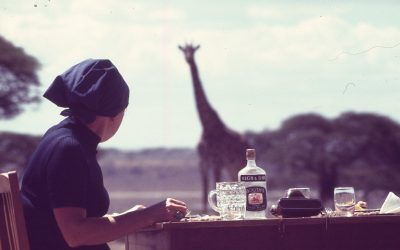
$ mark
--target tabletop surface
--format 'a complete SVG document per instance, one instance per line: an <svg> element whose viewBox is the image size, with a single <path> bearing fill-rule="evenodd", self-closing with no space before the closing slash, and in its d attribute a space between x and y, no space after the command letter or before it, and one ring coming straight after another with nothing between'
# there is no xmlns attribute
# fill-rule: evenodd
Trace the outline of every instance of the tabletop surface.
<svg viewBox="0 0 400 250"><path fill-rule="evenodd" d="M273 217L265 219L245 220L236 220L224 221L220 220L198 221L163 222L157 223L150 228L145 229L147 230L163 230L174 229L197 228L206 228L235 227L243 227L266 226L278 226L282 224L289 225L302 225L325 224L327 223L332 224L347 224L370 223L400 223L400 215L390 214L377 214L373 215L361 215L349 217L331 216L318 216L312 217L290 218Z"/></svg>
<svg viewBox="0 0 400 250"><path fill-rule="evenodd" d="M378 214L358 215L351 217L330 216L322 215L313 217L291 218L270 217L266 219L249 220L222 221L213 216L211 221L189 221L156 223L150 228L128 235L126 243L126 249L145 250L227 250L320 250L352 250L356 249L371 250L399 250L400 240L398 236L400 225L400 215Z"/></svg>

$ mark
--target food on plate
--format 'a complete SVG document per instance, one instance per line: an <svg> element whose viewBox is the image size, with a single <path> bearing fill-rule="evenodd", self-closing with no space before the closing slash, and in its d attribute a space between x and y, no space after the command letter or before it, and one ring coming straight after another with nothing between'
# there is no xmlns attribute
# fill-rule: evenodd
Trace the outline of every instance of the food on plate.
<svg viewBox="0 0 400 250"><path fill-rule="evenodd" d="M364 201L358 201L355 206L355 210L357 211L361 211L367 209L367 203Z"/></svg>

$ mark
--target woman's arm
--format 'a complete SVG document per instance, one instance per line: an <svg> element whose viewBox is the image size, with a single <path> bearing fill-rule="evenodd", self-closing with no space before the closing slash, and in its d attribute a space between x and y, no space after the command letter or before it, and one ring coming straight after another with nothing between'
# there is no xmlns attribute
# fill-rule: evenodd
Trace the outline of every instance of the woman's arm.
<svg viewBox="0 0 400 250"><path fill-rule="evenodd" d="M187 211L186 205L182 202L174 199L169 198L164 201L147 208L140 206L136 206L131 209L120 214L107 215L97 218L87 217L86 213L86 209L75 207L66 207L53 209L54 215L65 240L70 247L75 247L85 245L95 245L104 243L115 240L140 229L149 226L158 221L171 221L176 220L174 217L177 211L181 211L185 215Z"/></svg>

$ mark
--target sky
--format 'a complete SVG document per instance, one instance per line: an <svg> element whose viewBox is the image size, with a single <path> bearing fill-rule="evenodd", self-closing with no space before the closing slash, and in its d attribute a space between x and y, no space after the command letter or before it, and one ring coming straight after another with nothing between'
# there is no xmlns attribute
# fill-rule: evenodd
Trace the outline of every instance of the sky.
<svg viewBox="0 0 400 250"><path fill-rule="evenodd" d="M201 46L195 56L202 82L210 103L227 126L240 133L247 131L260 132L265 129L277 129L283 121L297 114L317 113L329 118L334 118L347 111L380 113L400 123L399 97L400 90L400 1L339 1L327 0L323 1L213 0L192 1L132 0L0 0L0 35L38 59L43 66L39 72L42 93L46 90L56 76L75 64L87 58L110 58L128 83L131 90L130 103L119 131L113 138L101 146L130 150L154 147L195 147L201 135L201 129L195 105L189 69L178 46L189 42ZM25 112L12 120L0 121L0 130L39 135L64 118L58 114L62 110L43 98L40 104L27 106Z"/></svg>

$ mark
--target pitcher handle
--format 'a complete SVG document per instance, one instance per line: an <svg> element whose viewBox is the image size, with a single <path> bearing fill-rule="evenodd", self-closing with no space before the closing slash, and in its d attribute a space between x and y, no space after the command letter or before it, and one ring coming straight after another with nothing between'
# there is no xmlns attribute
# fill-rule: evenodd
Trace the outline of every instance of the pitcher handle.
<svg viewBox="0 0 400 250"><path fill-rule="evenodd" d="M217 193L216 190L211 190L208 195L208 202L212 209L217 212L220 212L220 210L215 203L213 199L213 195L214 197Z"/></svg>

